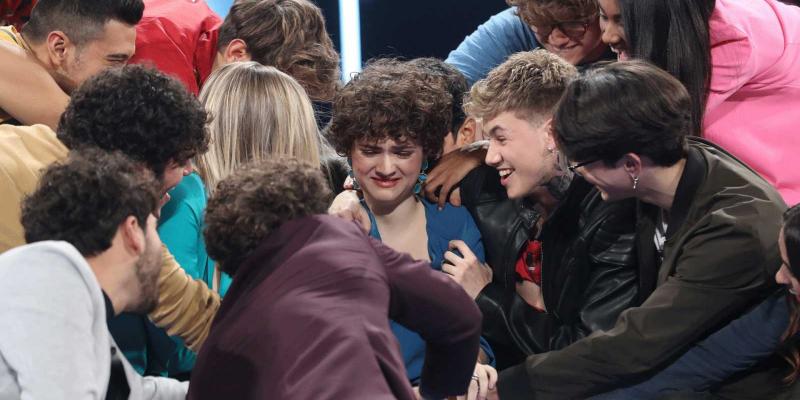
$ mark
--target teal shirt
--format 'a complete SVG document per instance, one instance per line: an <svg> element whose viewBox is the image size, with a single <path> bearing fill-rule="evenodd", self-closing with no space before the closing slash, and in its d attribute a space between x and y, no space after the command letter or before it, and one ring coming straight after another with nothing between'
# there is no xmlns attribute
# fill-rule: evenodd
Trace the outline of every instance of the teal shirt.
<svg viewBox="0 0 800 400"><path fill-rule="evenodd" d="M206 193L204 184L195 172L182 179L180 183L169 192L171 197L170 201L162 207L158 230L161 239L186 273L196 279L201 279L211 288L215 263L207 255L202 233L203 225L203 215L206 205ZM176 376L191 371L195 362L196 355L184 345L183 341L177 337L169 337L164 330L157 327L145 316L130 314L123 314L109 322L109 328L116 342L134 368L142 375ZM220 284L220 295L224 294L230 285L232 279L223 273Z"/></svg>

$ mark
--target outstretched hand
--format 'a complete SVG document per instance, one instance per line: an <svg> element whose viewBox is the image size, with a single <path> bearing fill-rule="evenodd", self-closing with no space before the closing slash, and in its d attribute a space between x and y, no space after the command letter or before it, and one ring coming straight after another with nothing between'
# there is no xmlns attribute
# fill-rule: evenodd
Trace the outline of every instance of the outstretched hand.
<svg viewBox="0 0 800 400"><path fill-rule="evenodd" d="M427 174L427 179L423 188L425 196L431 201L437 203L439 208L443 208L448 199L451 204L455 206L461 206L460 195L457 186L469 172L481 165L486 155L486 149L479 146L470 145L460 150L450 152L441 157L436 167Z"/></svg>

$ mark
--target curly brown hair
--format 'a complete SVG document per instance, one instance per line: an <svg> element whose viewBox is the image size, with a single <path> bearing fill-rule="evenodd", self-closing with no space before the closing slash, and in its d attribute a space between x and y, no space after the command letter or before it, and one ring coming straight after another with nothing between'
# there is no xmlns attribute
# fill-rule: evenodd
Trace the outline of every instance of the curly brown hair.
<svg viewBox="0 0 800 400"><path fill-rule="evenodd" d="M220 29L217 51L222 51L233 39L241 39L246 45L252 60L264 65L273 66L295 78L307 92L312 100L329 101L333 96L337 88L339 77L339 57L327 32L324 18L320 8L307 0L239 0L231 8Z"/></svg>
<svg viewBox="0 0 800 400"><path fill-rule="evenodd" d="M248 258L268 236L287 221L325 212L332 195L318 165L295 159L278 157L248 165L234 173L219 183L214 193L208 201L205 216L204 239L209 256L218 262L222 271L234 276L241 262Z"/></svg>
<svg viewBox="0 0 800 400"><path fill-rule="evenodd" d="M582 20L590 18L598 14L598 6L595 0L506 0L507 5L517 7L517 14L528 26L544 26L553 24L559 22Z"/></svg>
<svg viewBox="0 0 800 400"><path fill-rule="evenodd" d="M528 118L532 118L547 114L552 114L559 100L563 94L570 80L577 75L577 69L561 58L543 49L539 49L529 52L521 52L511 56L503 63L491 71L486 78L475 83L471 89L464 106L470 116L487 121L506 111L517 113Z"/></svg>
<svg viewBox="0 0 800 400"><path fill-rule="evenodd" d="M37 190L23 201L21 221L25 231L25 238L28 243L45 240L62 240L71 244L85 257L95 256L110 248L119 226L130 216L134 216L142 229L146 228L149 215L159 208L160 184L155 178L152 172L141 163L135 162L119 152L108 152L94 148L85 148L79 151L72 151L66 161L49 166L40 178Z"/></svg>
<svg viewBox="0 0 800 400"><path fill-rule="evenodd" d="M377 142L390 138L396 141L409 140L422 146L424 154L430 159L436 158L441 153L444 137L448 133L452 119L452 97L444 85L433 85L425 70L412 64L394 59L378 59L370 62L363 71L356 76L336 94L332 107L333 115L327 134L327 138L339 154L346 156L351 153L357 141L362 140Z"/></svg>

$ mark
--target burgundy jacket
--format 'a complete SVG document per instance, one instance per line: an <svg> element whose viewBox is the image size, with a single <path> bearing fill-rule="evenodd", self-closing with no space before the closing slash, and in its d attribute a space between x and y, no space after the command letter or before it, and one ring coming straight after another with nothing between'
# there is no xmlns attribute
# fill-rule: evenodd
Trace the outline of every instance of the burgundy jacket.
<svg viewBox="0 0 800 400"><path fill-rule="evenodd" d="M389 327L390 318L419 333L428 344L420 391L427 396L440 398L466 392L478 353L481 317L476 305L452 279L405 254L401 254L364 234L355 224L328 216L313 216L287 222L266 238L258 249L241 264L214 321L208 338L198 355L188 394L188 399L414 399L397 342Z"/></svg>

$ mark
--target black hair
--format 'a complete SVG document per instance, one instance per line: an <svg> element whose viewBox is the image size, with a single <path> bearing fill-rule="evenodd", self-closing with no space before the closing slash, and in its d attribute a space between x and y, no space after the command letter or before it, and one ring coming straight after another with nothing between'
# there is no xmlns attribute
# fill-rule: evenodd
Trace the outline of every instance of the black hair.
<svg viewBox="0 0 800 400"><path fill-rule="evenodd" d="M466 119L466 115L463 108L463 100L468 88L468 84L464 75L454 67L437 58L426 57L409 60L409 64L413 65L422 69L433 77L440 80L443 84L452 98L451 109L452 107L452 119L450 125L450 131L455 142L457 140L458 132Z"/></svg>
<svg viewBox="0 0 800 400"><path fill-rule="evenodd" d="M711 80L711 49L709 33L709 20L715 5L715 0L619 0L627 44L632 57L647 60L671 74L684 84L692 100L692 134L700 136L702 132L703 117Z"/></svg>
<svg viewBox="0 0 800 400"><path fill-rule="evenodd" d="M660 167L673 165L686 155L686 135L690 130L691 121L690 100L685 88L676 79L659 68L642 61L626 61L606 64L585 72L569 84L555 112L554 125L557 140L568 158L578 162L600 160L611 166L628 152L647 157Z"/></svg>
<svg viewBox="0 0 800 400"><path fill-rule="evenodd" d="M800 204L787 209L783 215L783 230L784 242L790 270L795 277L800 278Z"/></svg>
<svg viewBox="0 0 800 400"><path fill-rule="evenodd" d="M119 226L130 216L134 216L142 229L146 229L148 216L156 211L159 205L159 184L150 171L118 152L109 153L98 149L84 149L77 152L71 152L66 162L53 164L46 169L39 181L37 190L23 201L21 221L25 232L25 238L28 243L45 240L61 240L69 242L85 257L94 256L110 248Z"/></svg>
<svg viewBox="0 0 800 400"><path fill-rule="evenodd" d="M115 20L133 26L141 20L144 9L143 0L39 0L32 10L30 19L24 28L23 33L27 39L36 42L44 41L50 31L62 31L74 42L79 45L98 38L108 20Z"/></svg>
<svg viewBox="0 0 800 400"><path fill-rule="evenodd" d="M95 146L108 151L118 150L135 160L143 162L155 172L160 179L167 165L171 161L181 164L193 157L207 151L209 138L206 128L207 113L197 99L178 81L152 69L137 65L130 65L120 68L106 70L87 80L72 96L66 111L62 114L56 135L67 147L74 149L89 146Z"/></svg>

